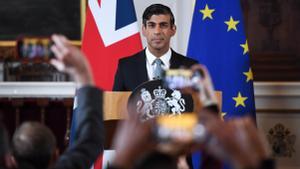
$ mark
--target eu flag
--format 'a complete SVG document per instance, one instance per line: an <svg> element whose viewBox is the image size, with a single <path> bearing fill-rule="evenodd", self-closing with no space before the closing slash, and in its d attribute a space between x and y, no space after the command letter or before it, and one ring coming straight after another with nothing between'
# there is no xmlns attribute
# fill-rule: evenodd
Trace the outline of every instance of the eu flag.
<svg viewBox="0 0 300 169"><path fill-rule="evenodd" d="M222 92L222 115L225 120L234 117L249 115L255 118L255 108L253 86L253 76L250 64L249 50L244 28L240 0L228 0L224 1L216 0L196 0L188 48L187 55L197 60L202 64L206 65L211 74L215 89Z"/></svg>
<svg viewBox="0 0 300 169"><path fill-rule="evenodd" d="M195 7L187 55L198 60L202 64L206 65L211 74L216 90L222 91L222 112L225 113L224 118L226 119L237 116L251 115L255 118L255 110L253 90L253 75L250 66L250 61L248 45L243 25L243 19L239 0L228 0L224 1L214 0L198 0Z"/></svg>

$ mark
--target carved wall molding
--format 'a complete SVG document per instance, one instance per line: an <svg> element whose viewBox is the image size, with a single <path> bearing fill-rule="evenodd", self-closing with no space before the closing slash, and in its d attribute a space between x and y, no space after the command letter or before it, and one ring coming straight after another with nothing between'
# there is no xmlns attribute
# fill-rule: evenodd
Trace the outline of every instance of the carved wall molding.
<svg viewBox="0 0 300 169"><path fill-rule="evenodd" d="M300 110L300 82L254 82L255 93L256 107L259 112L264 112L272 110L283 111L281 110L290 111L295 111ZM61 97L72 98L75 93L75 83L71 82L0 82L0 97L4 98L7 97L28 97Z"/></svg>
<svg viewBox="0 0 300 169"><path fill-rule="evenodd" d="M66 98L73 98L75 93L75 83L71 82L1 82L0 85L0 97L5 98L7 97L12 98L16 98L20 97L25 98L36 98L53 97L57 98L61 97Z"/></svg>

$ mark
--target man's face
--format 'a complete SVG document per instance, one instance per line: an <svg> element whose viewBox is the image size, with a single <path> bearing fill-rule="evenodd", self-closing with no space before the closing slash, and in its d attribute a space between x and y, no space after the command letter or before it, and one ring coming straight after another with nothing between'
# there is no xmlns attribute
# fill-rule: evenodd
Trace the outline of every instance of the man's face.
<svg viewBox="0 0 300 169"><path fill-rule="evenodd" d="M174 25L172 26L170 22L170 15L166 15L160 14L162 15L152 15L150 19L146 21L146 25L147 26L143 25L142 30L143 35L147 38L148 48L152 51L160 51L165 52L169 49L170 43L170 39L176 32L176 26Z"/></svg>

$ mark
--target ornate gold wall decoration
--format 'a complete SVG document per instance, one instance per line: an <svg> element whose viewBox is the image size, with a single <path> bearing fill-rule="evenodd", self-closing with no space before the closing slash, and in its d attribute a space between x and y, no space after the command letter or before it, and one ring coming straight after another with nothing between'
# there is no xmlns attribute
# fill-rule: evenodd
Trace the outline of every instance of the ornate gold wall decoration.
<svg viewBox="0 0 300 169"><path fill-rule="evenodd" d="M295 149L296 135L292 134L291 131L282 124L280 123L279 123L274 126L274 127L270 129L267 135L268 140L271 146L271 148L273 152L273 156L276 157L292 157L295 152L296 152Z"/></svg>

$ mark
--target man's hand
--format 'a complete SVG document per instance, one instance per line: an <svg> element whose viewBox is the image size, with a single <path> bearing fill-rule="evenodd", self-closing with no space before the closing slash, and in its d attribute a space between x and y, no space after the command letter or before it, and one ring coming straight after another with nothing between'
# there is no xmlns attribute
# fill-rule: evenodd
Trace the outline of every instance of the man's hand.
<svg viewBox="0 0 300 169"><path fill-rule="evenodd" d="M217 106L217 102L218 102L216 97L213 84L209 72L205 66L200 64L196 64L198 65L193 65L191 68L193 72L200 71L202 74L202 76L199 82L199 87L200 89L199 94L199 98L203 106L210 106L208 105L216 104Z"/></svg>
<svg viewBox="0 0 300 169"><path fill-rule="evenodd" d="M218 116L219 110L218 100L215 93L213 84L209 72L205 66L200 64L196 64L191 67L191 71L195 74L200 72L200 75L192 78L193 84L193 86L188 86L179 90L183 93L192 95L194 102L194 112L196 112L200 114L205 111L209 113L211 113Z"/></svg>
<svg viewBox="0 0 300 169"><path fill-rule="evenodd" d="M81 52L79 49L72 45L70 43L67 38L61 35L53 35L52 38L54 44L51 48L56 57L56 58L51 60L50 63L58 69L59 71L67 73L74 78L75 82L77 83L79 87L87 85L94 85L94 83L92 75L89 64L85 57Z"/></svg>
<svg viewBox="0 0 300 169"><path fill-rule="evenodd" d="M234 119L227 122L223 122L220 120L216 121L213 123L208 123L205 125L214 139L210 139L213 144L207 143L206 149L211 153L216 156L224 160L228 158L234 163L237 168L257 168L260 164L261 161L270 158L271 153L266 141L260 134L257 130L252 120L248 117L244 118ZM223 151L216 151L221 150Z"/></svg>
<svg viewBox="0 0 300 169"><path fill-rule="evenodd" d="M144 153L154 149L155 142L153 138L152 137L151 129L152 121L148 121L143 123L139 120L138 115L133 115L132 117L127 120L120 122L118 126L117 131L115 135L113 143L113 147L116 151L116 155L113 164L114 165L121 168L128 169L126 168L131 168L133 164L133 161L139 158Z"/></svg>

